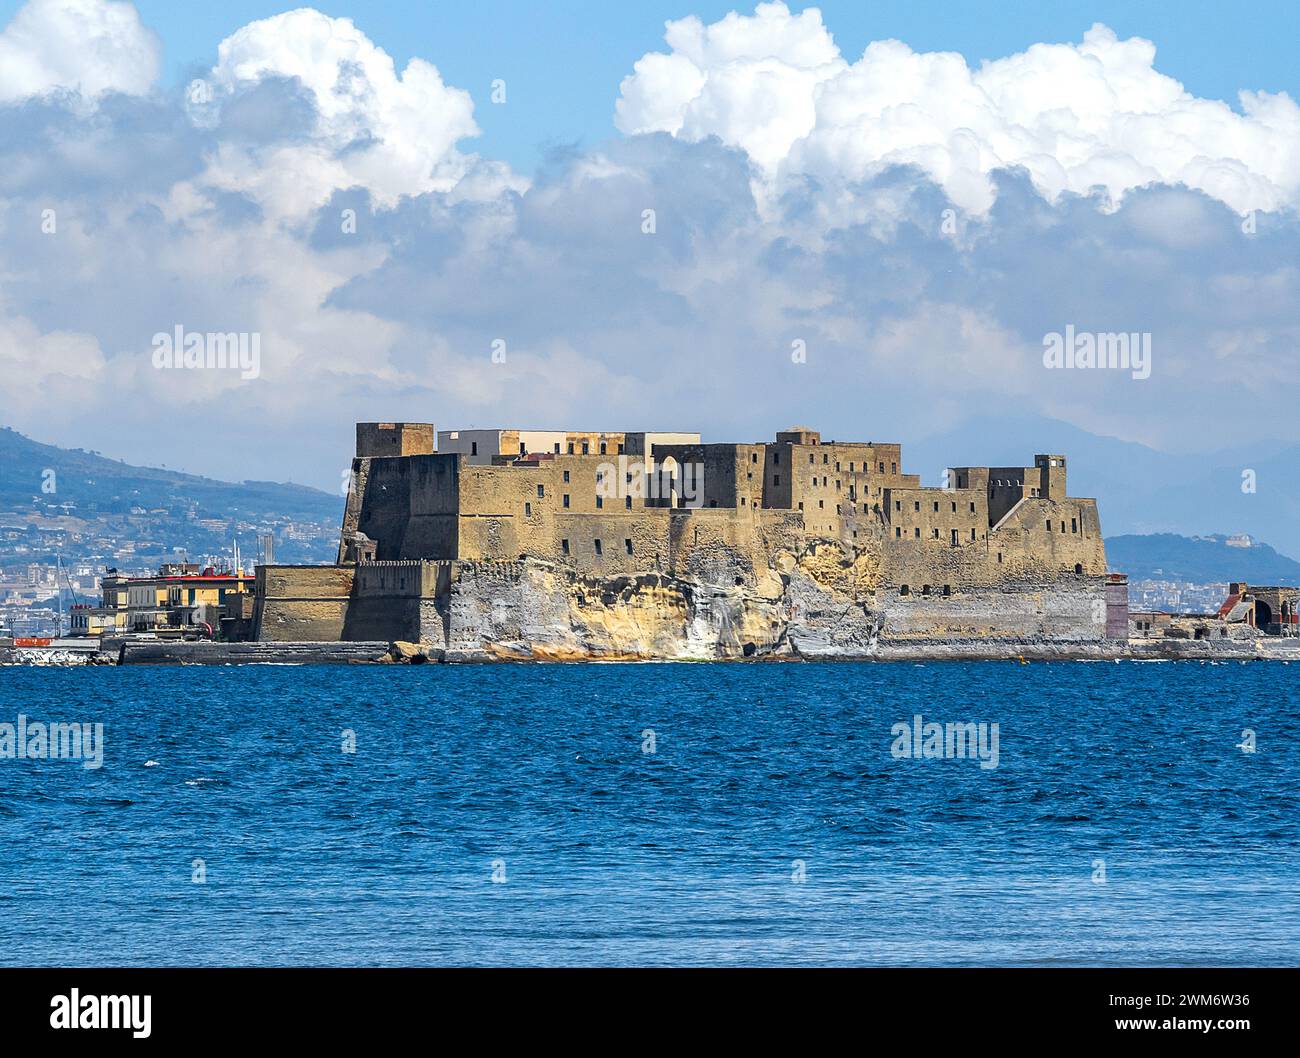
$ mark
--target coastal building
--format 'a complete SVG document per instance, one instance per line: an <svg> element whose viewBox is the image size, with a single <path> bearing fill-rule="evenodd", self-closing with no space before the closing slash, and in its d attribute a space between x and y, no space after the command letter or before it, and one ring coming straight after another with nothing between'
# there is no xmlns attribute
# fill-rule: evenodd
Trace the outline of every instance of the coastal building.
<svg viewBox="0 0 1300 1058"><path fill-rule="evenodd" d="M954 466L935 485L906 470L898 443L825 440L812 427L793 427L764 442L703 444L697 434L508 430L435 432L430 424L361 423L334 567L259 566L254 627L261 639L403 639L490 652L504 648L537 656L716 656L863 651L882 637L904 640L1018 638L1071 642L1123 637L1128 627L1126 584L1109 579L1096 500L1067 494L1067 457L1051 452L1015 467Z"/></svg>
<svg viewBox="0 0 1300 1058"><path fill-rule="evenodd" d="M99 606L73 606L71 619L73 635L93 636L129 632L145 632L182 634L187 630L199 630L210 636L220 629L222 620L232 610L243 611L242 595L251 598L256 576L241 570L223 571L188 563L171 563L161 566L156 576L127 577L110 568L101 580L101 601Z"/></svg>

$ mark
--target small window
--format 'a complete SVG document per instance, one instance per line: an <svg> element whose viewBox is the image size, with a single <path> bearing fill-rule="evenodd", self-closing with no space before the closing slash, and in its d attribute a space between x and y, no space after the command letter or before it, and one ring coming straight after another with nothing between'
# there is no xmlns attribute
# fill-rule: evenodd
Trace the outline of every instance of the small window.
<svg viewBox="0 0 1300 1058"><path fill-rule="evenodd" d="M519 455L526 455L527 453L526 444L521 442L519 446Z"/></svg>
<svg viewBox="0 0 1300 1058"><path fill-rule="evenodd" d="M914 511L919 512L921 508L920 505L920 501L914 501Z"/></svg>
<svg viewBox="0 0 1300 1058"><path fill-rule="evenodd" d="M997 560L998 564L1003 564L1003 553L998 551L997 556Z"/></svg>
<svg viewBox="0 0 1300 1058"><path fill-rule="evenodd" d="M825 504L824 500L820 500L818 501L819 509L824 509L825 505Z"/></svg>
<svg viewBox="0 0 1300 1058"><path fill-rule="evenodd" d="M751 454L751 463L757 463L757 452Z"/></svg>
<svg viewBox="0 0 1300 1058"><path fill-rule="evenodd" d="M896 538L901 538L901 527L896 527Z"/></svg>
<svg viewBox="0 0 1300 1058"><path fill-rule="evenodd" d="M809 461L810 465L815 463L815 458L814 454L810 453L809 456Z"/></svg>
<svg viewBox="0 0 1300 1058"><path fill-rule="evenodd" d="M773 482L774 486L780 486L781 482L780 475L774 475Z"/></svg>
<svg viewBox="0 0 1300 1058"><path fill-rule="evenodd" d="M581 447L583 456L589 454L589 443L583 442Z"/></svg>
<svg viewBox="0 0 1300 1058"><path fill-rule="evenodd" d="M575 451L575 445L571 442L567 444L567 454L573 455Z"/></svg>
<svg viewBox="0 0 1300 1058"><path fill-rule="evenodd" d="M900 586L899 592L900 596L904 596L905 597L910 595L910 588L906 583Z"/></svg>
<svg viewBox="0 0 1300 1058"><path fill-rule="evenodd" d="M921 535L921 530L919 526L914 529L914 537L919 539Z"/></svg>
<svg viewBox="0 0 1300 1058"><path fill-rule="evenodd" d="M603 509L603 496L597 495L595 499L595 505L597 509Z"/></svg>
<svg viewBox="0 0 1300 1058"><path fill-rule="evenodd" d="M525 503L525 513L526 517L531 517L532 513L532 507L531 503Z"/></svg>
<svg viewBox="0 0 1300 1058"><path fill-rule="evenodd" d="M773 466L780 466L780 452L773 452Z"/></svg>
<svg viewBox="0 0 1300 1058"><path fill-rule="evenodd" d="M972 501L969 505L970 513L976 513L976 504Z"/></svg>
<svg viewBox="0 0 1300 1058"><path fill-rule="evenodd" d="M599 539L594 539L594 549L595 553L598 557L602 555L602 541Z"/></svg>
<svg viewBox="0 0 1300 1058"><path fill-rule="evenodd" d="M544 498L544 485L540 483L536 485L536 494L538 498Z"/></svg>
<svg viewBox="0 0 1300 1058"><path fill-rule="evenodd" d="M568 509L570 506L570 494L563 494L562 499L562 507Z"/></svg>
<svg viewBox="0 0 1300 1058"><path fill-rule="evenodd" d="M599 448L599 452L603 455L607 453L607 445L605 442L601 442Z"/></svg>
<svg viewBox="0 0 1300 1058"><path fill-rule="evenodd" d="M560 443L556 442L554 445L554 454L559 454L561 449L560 448Z"/></svg>
<svg viewBox="0 0 1300 1058"><path fill-rule="evenodd" d="M624 540L626 554L631 556L634 552L632 539L628 538Z"/></svg>
<svg viewBox="0 0 1300 1058"><path fill-rule="evenodd" d="M561 541L562 548L562 552L564 555L568 555L570 551L569 540L566 538Z"/></svg>
<svg viewBox="0 0 1300 1058"><path fill-rule="evenodd" d="M1052 524L1049 518L1045 523L1046 530L1049 534L1052 530Z"/></svg>
<svg viewBox="0 0 1300 1058"><path fill-rule="evenodd" d="M896 474L897 472L897 463L891 463L891 473Z"/></svg>
<svg viewBox="0 0 1300 1058"><path fill-rule="evenodd" d="M625 507L630 510L632 506L632 498L629 494L629 496L625 497Z"/></svg>
<svg viewBox="0 0 1300 1058"><path fill-rule="evenodd" d="M945 597L950 597L951 593L951 589L950 585L945 584L943 587L942 594Z"/></svg>
<svg viewBox="0 0 1300 1058"><path fill-rule="evenodd" d="M566 469L563 473L563 483L570 483L570 472Z"/></svg>
<svg viewBox="0 0 1300 1058"><path fill-rule="evenodd" d="M1084 571L1083 570L1083 566L1080 564L1075 564L1074 570L1077 575L1082 575Z"/></svg>
<svg viewBox="0 0 1300 1058"><path fill-rule="evenodd" d="M976 541L976 530L973 526L970 530L970 541Z"/></svg>
<svg viewBox="0 0 1300 1058"><path fill-rule="evenodd" d="M936 500L933 504L933 511L938 514L939 508L939 504Z"/></svg>
<svg viewBox="0 0 1300 1058"><path fill-rule="evenodd" d="M1077 519L1073 518L1071 520L1071 533L1077 533L1078 531Z"/></svg>
<svg viewBox="0 0 1300 1058"><path fill-rule="evenodd" d="M471 455L478 455L478 442L471 442Z"/></svg>

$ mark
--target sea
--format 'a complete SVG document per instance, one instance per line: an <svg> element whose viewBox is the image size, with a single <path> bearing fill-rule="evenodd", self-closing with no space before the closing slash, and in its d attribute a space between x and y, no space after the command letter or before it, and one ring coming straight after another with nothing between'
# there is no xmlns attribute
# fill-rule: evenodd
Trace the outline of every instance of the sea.
<svg viewBox="0 0 1300 1058"><path fill-rule="evenodd" d="M0 668L0 724L74 723L102 733L102 760L31 758L10 745L0 760L0 964L24 966L466 966L841 966L1274 965L1300 961L1300 667L1277 663L708 663L445 666Z"/></svg>

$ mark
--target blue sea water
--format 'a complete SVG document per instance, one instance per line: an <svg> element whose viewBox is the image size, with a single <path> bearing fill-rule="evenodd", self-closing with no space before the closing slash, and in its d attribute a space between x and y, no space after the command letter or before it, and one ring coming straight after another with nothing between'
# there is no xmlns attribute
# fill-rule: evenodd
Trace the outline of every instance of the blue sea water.
<svg viewBox="0 0 1300 1058"><path fill-rule="evenodd" d="M1300 729L1294 688L1300 668L1275 664L840 664L0 669L0 720L102 722L106 757L97 771L70 761L0 759L0 962L11 965L665 965L1297 964L1300 958ZM926 721L998 723L998 767L967 759L895 759L891 727L920 713ZM1237 749L1245 728L1256 732L1257 753ZM343 753L344 730L355 732L355 753Z"/></svg>

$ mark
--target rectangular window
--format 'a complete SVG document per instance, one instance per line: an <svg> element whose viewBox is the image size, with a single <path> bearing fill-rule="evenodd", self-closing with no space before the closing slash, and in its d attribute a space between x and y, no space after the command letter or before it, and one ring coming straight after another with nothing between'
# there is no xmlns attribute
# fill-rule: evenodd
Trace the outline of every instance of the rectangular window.
<svg viewBox="0 0 1300 1058"><path fill-rule="evenodd" d="M997 561L1000 565L1003 563L1003 553L998 551L997 556Z"/></svg>
<svg viewBox="0 0 1300 1058"><path fill-rule="evenodd" d="M478 444L475 440L475 442L471 442L471 455L478 455Z"/></svg>
<svg viewBox="0 0 1300 1058"><path fill-rule="evenodd" d="M630 510L632 506L632 498L629 494L629 496L625 497L625 507Z"/></svg>
<svg viewBox="0 0 1300 1058"><path fill-rule="evenodd" d="M780 475L774 475L773 482L774 486L780 486L781 482Z"/></svg>
<svg viewBox="0 0 1300 1058"><path fill-rule="evenodd" d="M531 503L525 503L525 513L526 517L531 517L532 513L532 507Z"/></svg>
<svg viewBox="0 0 1300 1058"><path fill-rule="evenodd" d="M970 512L973 514L976 513L976 504L972 501L969 505Z"/></svg>
<svg viewBox="0 0 1300 1058"><path fill-rule="evenodd" d="M597 509L603 509L603 496L597 494L596 498L595 503Z"/></svg>
<svg viewBox="0 0 1300 1058"><path fill-rule="evenodd" d="M568 509L570 506L570 494L563 494L562 500L562 504L564 508Z"/></svg>
<svg viewBox="0 0 1300 1058"><path fill-rule="evenodd" d="M1077 519L1071 518L1071 533L1078 533Z"/></svg>
<svg viewBox="0 0 1300 1058"><path fill-rule="evenodd" d="M919 512L921 508L920 505L920 501L914 501L914 511Z"/></svg>
<svg viewBox="0 0 1300 1058"><path fill-rule="evenodd" d="M973 526L970 530L970 541L976 541L976 530Z"/></svg>
<svg viewBox="0 0 1300 1058"><path fill-rule="evenodd" d="M589 443L583 441L582 446L582 454L585 455L589 454Z"/></svg>
<svg viewBox="0 0 1300 1058"><path fill-rule="evenodd" d="M825 504L823 499L818 501L819 509L824 509Z"/></svg>
<svg viewBox="0 0 1300 1058"><path fill-rule="evenodd" d="M901 527L896 527L896 538L901 538Z"/></svg>
<svg viewBox="0 0 1300 1058"><path fill-rule="evenodd" d="M567 445L567 454L574 455L575 448L574 444L570 442Z"/></svg>
<svg viewBox="0 0 1300 1058"><path fill-rule="evenodd" d="M901 501L895 500L895 508L896 512L901 512Z"/></svg>
<svg viewBox="0 0 1300 1058"><path fill-rule="evenodd" d="M607 446L605 442L601 442L599 448L599 452L603 455L607 453Z"/></svg>
<svg viewBox="0 0 1300 1058"><path fill-rule="evenodd" d="M919 539L921 535L921 531L920 527L916 527L914 531L914 537Z"/></svg>
<svg viewBox="0 0 1300 1058"><path fill-rule="evenodd" d="M891 463L891 473L897 474L897 463Z"/></svg>
<svg viewBox="0 0 1300 1058"><path fill-rule="evenodd" d="M526 444L521 442L519 446L519 454L523 455L527 454Z"/></svg>
<svg viewBox="0 0 1300 1058"><path fill-rule="evenodd" d="M560 454L560 443L556 442L554 445L554 454Z"/></svg>
<svg viewBox="0 0 1300 1058"><path fill-rule="evenodd" d="M563 473L563 483L569 483L570 479L570 472L566 469Z"/></svg>
<svg viewBox="0 0 1300 1058"><path fill-rule="evenodd" d="M627 555L633 555L633 541L629 538L624 540L625 546L625 550Z"/></svg>
<svg viewBox="0 0 1300 1058"><path fill-rule="evenodd" d="M1045 527L1047 532L1050 533L1052 529L1051 519L1045 520Z"/></svg>
<svg viewBox="0 0 1300 1058"><path fill-rule="evenodd" d="M540 483L536 485L536 494L538 498L544 498L544 485Z"/></svg>
<svg viewBox="0 0 1300 1058"><path fill-rule="evenodd" d="M773 452L773 466L780 466L780 452Z"/></svg>
<svg viewBox="0 0 1300 1058"><path fill-rule="evenodd" d="M936 500L933 504L933 510L936 514L939 510L939 504Z"/></svg>
<svg viewBox="0 0 1300 1058"><path fill-rule="evenodd" d="M561 540L562 552L564 555L568 555L570 551L568 538Z"/></svg>
<svg viewBox="0 0 1300 1058"><path fill-rule="evenodd" d="M602 541L599 539L594 539L594 547L595 553L598 557L602 555Z"/></svg>

